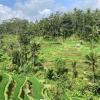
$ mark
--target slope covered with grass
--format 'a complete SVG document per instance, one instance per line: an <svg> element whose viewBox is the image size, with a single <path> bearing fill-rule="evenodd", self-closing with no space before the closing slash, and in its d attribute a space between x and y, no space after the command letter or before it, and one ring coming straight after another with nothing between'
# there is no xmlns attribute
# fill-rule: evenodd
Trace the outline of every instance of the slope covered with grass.
<svg viewBox="0 0 100 100"><path fill-rule="evenodd" d="M15 80L15 85L16 83L15 87L14 92L12 99L13 97L13 100L19 100L18 96L20 91L21 86L22 86L26 79L26 77L19 75L13 75L13 79Z"/></svg>
<svg viewBox="0 0 100 100"><path fill-rule="evenodd" d="M32 97L36 100L38 100L43 99L42 92L42 86L38 80L37 78L33 77L29 77L29 80L32 84Z"/></svg>
<svg viewBox="0 0 100 100"><path fill-rule="evenodd" d="M3 73L0 73L0 76L2 76L2 80L0 82L0 100L4 100L5 99L4 95L5 91L5 88L7 84L9 81L9 76Z"/></svg>

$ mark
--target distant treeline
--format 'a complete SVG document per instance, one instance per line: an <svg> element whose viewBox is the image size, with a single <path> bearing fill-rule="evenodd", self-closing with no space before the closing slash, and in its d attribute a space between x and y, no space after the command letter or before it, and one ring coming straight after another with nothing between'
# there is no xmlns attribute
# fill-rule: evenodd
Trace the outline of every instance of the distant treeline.
<svg viewBox="0 0 100 100"><path fill-rule="evenodd" d="M100 26L100 10L96 9L97 10L92 10L88 9L83 11L84 10L76 9L76 8L71 12L61 13L59 12L53 13L49 16L33 23L34 22L30 22L27 20L23 20L16 18L15 18L5 21L4 20L2 24L0 24L0 33L3 34L13 34L24 33L31 34L35 36L43 36L45 38L49 38L49 37L53 38L61 36L65 39L70 36L74 34L78 36L83 39L87 39L87 37L96 36L98 36L100 34L99 30Z"/></svg>

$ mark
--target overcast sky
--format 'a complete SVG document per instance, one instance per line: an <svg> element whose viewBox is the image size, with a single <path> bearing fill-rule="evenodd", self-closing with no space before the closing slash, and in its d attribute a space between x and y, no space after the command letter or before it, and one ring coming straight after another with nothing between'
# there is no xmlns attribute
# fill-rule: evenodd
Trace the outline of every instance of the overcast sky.
<svg viewBox="0 0 100 100"><path fill-rule="evenodd" d="M0 0L0 21L2 20L9 19L15 17L27 19L33 21L37 19L41 19L40 18L48 16L51 13L57 11L66 11L71 10L76 7L77 8L84 9L89 8L93 9L97 8L100 9L100 0Z"/></svg>

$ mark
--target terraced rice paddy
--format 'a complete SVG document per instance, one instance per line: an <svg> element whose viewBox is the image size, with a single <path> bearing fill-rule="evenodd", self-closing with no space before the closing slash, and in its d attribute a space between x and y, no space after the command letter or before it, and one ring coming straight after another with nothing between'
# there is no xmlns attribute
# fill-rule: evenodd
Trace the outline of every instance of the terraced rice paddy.
<svg viewBox="0 0 100 100"><path fill-rule="evenodd" d="M3 73L1 74L0 75L2 76L2 80L0 82L0 88L1 86L0 91L0 100L4 100L5 99L4 95L6 86L9 81L9 76Z"/></svg>
<svg viewBox="0 0 100 100"><path fill-rule="evenodd" d="M38 80L34 77L27 77L19 75L12 75L5 73L1 73L3 74L0 74L1 77L2 75L2 79L0 81L0 100L39 100L43 98L42 93L41 94L42 90L42 87ZM32 84L29 85L28 81L29 82ZM31 85L31 88L27 87L30 86ZM31 92L32 90L32 94Z"/></svg>

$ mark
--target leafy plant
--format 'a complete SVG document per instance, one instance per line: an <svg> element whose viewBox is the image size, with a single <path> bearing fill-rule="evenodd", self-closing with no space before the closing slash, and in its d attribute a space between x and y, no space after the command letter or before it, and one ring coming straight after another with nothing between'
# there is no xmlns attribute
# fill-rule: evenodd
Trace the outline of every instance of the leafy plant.
<svg viewBox="0 0 100 100"><path fill-rule="evenodd" d="M93 80L94 84L96 82L95 78L96 80L96 75L95 71L97 66L98 66L98 60L99 56L95 53L94 52L90 52L89 54L85 56L86 60L85 63L89 65L92 69L93 76Z"/></svg>
<svg viewBox="0 0 100 100"><path fill-rule="evenodd" d="M77 78L78 77L78 73L76 69L76 65L77 65L76 61L73 61L72 64L73 74L73 78Z"/></svg>

